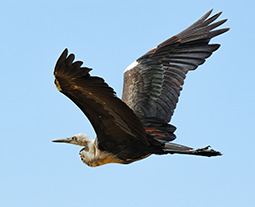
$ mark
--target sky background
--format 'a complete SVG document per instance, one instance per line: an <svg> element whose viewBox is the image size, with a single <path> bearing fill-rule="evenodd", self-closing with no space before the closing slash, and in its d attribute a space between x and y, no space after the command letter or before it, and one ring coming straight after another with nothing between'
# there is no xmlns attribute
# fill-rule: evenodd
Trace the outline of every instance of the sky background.
<svg viewBox="0 0 255 207"><path fill-rule="evenodd" d="M1 139L0 148L0 207L34 207L107 206L116 207L143 206L150 207L155 206L238 207L243 206L250 207L254 206L255 167L254 158L255 98L254 33L254 1L224 1L220 0L208 1L197 0L189 1L138 0L120 1L65 1L8 0L1 3L0 14L1 30L0 35L1 85L0 118ZM56 60L66 47L76 55L76 59L84 61L84 66L92 67L91 75L103 77L106 81L122 97L123 72L128 65L161 42L185 29L212 8L214 13L224 11L219 19L229 19L222 27L231 27L231 31L213 39L211 43L221 43L222 47L194 72L189 72L171 123L176 126L177 143L197 148L209 145L223 153L222 157L210 158L180 155L153 156L129 165L110 164L95 168L91 168L82 163L78 153L81 147L72 145L51 143L51 140L70 136L82 132L95 137L93 128L80 110L66 97L57 90L54 84L53 70Z"/></svg>

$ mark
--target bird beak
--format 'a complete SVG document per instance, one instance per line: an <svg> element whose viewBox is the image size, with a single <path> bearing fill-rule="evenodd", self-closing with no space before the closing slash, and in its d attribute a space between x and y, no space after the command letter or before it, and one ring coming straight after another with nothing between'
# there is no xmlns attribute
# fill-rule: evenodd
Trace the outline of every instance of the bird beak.
<svg viewBox="0 0 255 207"><path fill-rule="evenodd" d="M61 138L63 139L58 139L51 141L54 142L66 143L70 143L71 142L71 138Z"/></svg>

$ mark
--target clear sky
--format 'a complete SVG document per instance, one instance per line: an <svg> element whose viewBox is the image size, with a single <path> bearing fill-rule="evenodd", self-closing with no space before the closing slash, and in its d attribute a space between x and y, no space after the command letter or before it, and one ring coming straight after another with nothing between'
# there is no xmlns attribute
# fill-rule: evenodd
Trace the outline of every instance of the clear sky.
<svg viewBox="0 0 255 207"><path fill-rule="evenodd" d="M1 26L0 39L1 80L0 123L1 133L0 156L0 207L46 207L95 206L116 207L143 206L150 207L155 206L238 207L243 206L250 207L254 206L255 167L254 158L255 98L254 33L254 1L224 1L220 0L208 1L197 0L189 1L153 1L145 0L113 1L61 0L54 1L10 0L1 2L0 15ZM229 19L222 27L231 27L230 31L212 40L212 43L221 43L222 47L195 71L188 74L180 99L171 122L178 128L176 132L178 143L197 148L209 145L223 153L223 157L209 158L180 155L152 156L144 160L128 165L110 164L96 168L90 168L81 162L78 153L81 147L72 145L51 143L51 140L70 136L83 132L95 138L94 130L84 115L69 99L59 92L54 85L53 71L56 60L66 47L75 54L77 59L84 61L84 65L93 68L91 74L103 77L121 98L123 79L123 72L128 65L161 42L185 29L212 8L215 12L224 11L220 19Z"/></svg>

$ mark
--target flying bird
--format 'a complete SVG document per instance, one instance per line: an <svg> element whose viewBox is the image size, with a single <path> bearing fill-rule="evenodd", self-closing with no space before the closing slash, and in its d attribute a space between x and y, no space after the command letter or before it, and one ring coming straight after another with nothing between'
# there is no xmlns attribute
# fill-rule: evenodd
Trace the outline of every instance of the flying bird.
<svg viewBox="0 0 255 207"><path fill-rule="evenodd" d="M57 61L54 72L55 80L55 84L58 90L69 98L80 108L90 121L97 136L95 140L85 134L78 134L68 138L53 140L53 142L61 142L83 146L79 153L82 161L89 166L94 167L109 163L115 163L128 164L147 157L153 154L161 155L171 153L198 155L211 157L221 155L220 152L209 148L210 146L194 150L193 148L171 142L176 138L174 133L176 127L169 124L178 100L187 72L195 69L200 65L204 63L209 56L221 46L218 44L209 44L210 40L214 37L226 32L229 28L213 30L226 22L226 19L216 22L214 21L220 16L221 12L209 18L211 10L185 30L165 41L139 58L124 70L124 82L122 99L118 98L113 90L102 78L90 75L91 68L85 67L81 67L84 62L78 61L73 62L75 58L74 54L69 54L66 48Z"/></svg>

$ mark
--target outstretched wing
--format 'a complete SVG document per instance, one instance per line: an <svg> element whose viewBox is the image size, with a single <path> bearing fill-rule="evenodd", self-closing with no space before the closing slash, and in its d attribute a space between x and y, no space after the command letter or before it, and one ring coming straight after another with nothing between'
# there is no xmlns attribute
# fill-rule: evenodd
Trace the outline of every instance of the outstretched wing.
<svg viewBox="0 0 255 207"><path fill-rule="evenodd" d="M176 106L184 80L188 71L196 69L200 65L204 63L206 58L208 58L213 52L219 48L220 44L209 44L209 42L212 38L229 30L229 29L212 30L227 21L223 20L213 23L220 15L220 13L208 18L212 11L211 10L195 23L185 30L162 43L138 59L125 70L124 75L124 83L122 100L142 119L154 117L162 121L162 123L168 123L170 120Z"/></svg>
<svg viewBox="0 0 255 207"><path fill-rule="evenodd" d="M98 140L101 147L106 148L110 145L117 145L122 143L126 143L131 139L135 139L147 144L146 135L143 127L139 119L129 107L116 96L114 90L106 84L102 78L90 76L89 71L93 69L80 66L84 63L80 61L73 62L74 58L74 54L71 54L67 57L68 52L66 48L59 58L56 64L54 73L55 77L55 83L59 91L61 92L71 99L84 113L90 121L97 135Z"/></svg>

